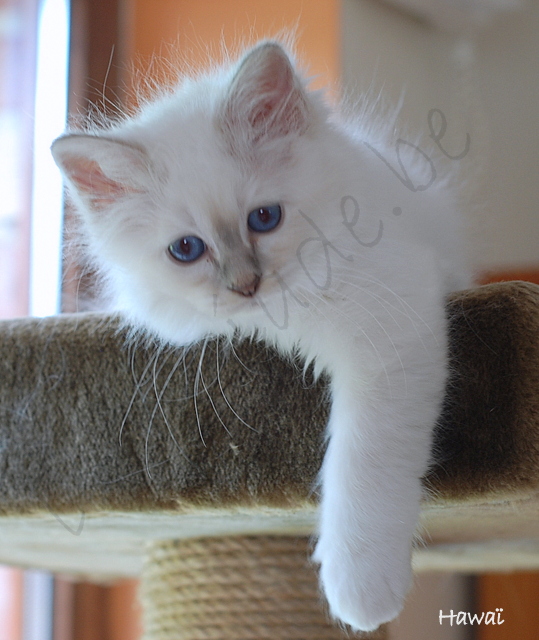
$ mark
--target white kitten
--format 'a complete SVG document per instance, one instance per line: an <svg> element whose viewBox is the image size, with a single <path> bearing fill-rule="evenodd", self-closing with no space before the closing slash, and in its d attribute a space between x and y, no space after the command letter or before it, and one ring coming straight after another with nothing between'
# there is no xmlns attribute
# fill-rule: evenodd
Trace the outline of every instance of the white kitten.
<svg viewBox="0 0 539 640"><path fill-rule="evenodd" d="M332 408L328 427L329 443L321 474L322 490L319 535L315 556L332 615L356 629L371 630L398 615L411 582L411 546L420 511L421 481L429 462L432 432L441 408L447 372L447 334L444 299L450 291L468 284L460 251L460 224L455 200L439 183L432 160L415 146L401 140L394 146L367 122L353 127L340 122L317 93L309 92L281 45L266 41L250 51L233 69L183 83L173 92L144 107L138 115L104 129L67 135L54 142L53 153L67 180L72 197L82 217L91 253L117 295L119 304L131 323L175 344L186 345L209 335L255 334L287 354L296 352L332 378Z"/></svg>

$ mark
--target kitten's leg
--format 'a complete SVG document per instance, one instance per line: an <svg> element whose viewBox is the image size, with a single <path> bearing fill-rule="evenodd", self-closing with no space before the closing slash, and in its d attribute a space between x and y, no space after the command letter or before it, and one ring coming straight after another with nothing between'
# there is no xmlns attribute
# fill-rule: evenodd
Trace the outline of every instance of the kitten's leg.
<svg viewBox="0 0 539 640"><path fill-rule="evenodd" d="M419 515L422 490L420 478L425 472L429 461L433 429L439 414L445 386L446 372L445 341L442 330L441 344L430 344L427 354L422 340L411 340L398 361L386 367L375 387L359 389L341 379L333 382L333 403L328 427L330 439L322 470L322 497L319 538L314 558L320 565L321 581L333 615L356 629L368 631L396 617L402 608L405 596L411 584L411 546Z"/></svg>

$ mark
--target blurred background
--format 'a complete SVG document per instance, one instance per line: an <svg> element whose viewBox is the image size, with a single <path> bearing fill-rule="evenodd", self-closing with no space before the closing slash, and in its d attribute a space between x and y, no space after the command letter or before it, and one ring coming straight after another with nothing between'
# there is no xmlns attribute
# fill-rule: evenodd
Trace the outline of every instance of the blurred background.
<svg viewBox="0 0 539 640"><path fill-rule="evenodd" d="M49 143L64 130L67 117L85 116L96 109L110 113L134 107L140 78L149 74L154 82L171 81L179 74L222 58L224 49L236 51L258 39L286 32L295 32L298 53L313 79L313 87L328 87L328 100L344 97L349 102L383 91L389 104L401 103L400 119L407 131L441 139L449 164L456 163L465 183L473 260L482 281L518 278L539 282L539 6L536 1L500 0L293 0L17 0L0 0L0 318L73 312L91 308L91 275L84 274L70 246L69 212L64 209L60 176L50 158ZM0 640L135 640L141 633L140 611L136 602L137 581L132 575L110 585L94 585L77 576L53 576L37 569L0 567ZM539 577L532 572L509 575L471 576L433 574L420 576L404 615L391 626L391 640L535 640L539 627ZM501 607L506 621L503 626L453 627L439 624L438 610L492 611ZM467 133L471 141L465 155Z"/></svg>

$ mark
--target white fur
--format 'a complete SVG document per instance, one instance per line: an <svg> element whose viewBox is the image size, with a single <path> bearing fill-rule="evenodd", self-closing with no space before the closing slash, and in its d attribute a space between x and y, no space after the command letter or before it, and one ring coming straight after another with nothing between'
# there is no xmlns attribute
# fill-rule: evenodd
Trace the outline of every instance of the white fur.
<svg viewBox="0 0 539 640"><path fill-rule="evenodd" d="M319 534L315 557L332 614L355 629L370 630L398 615L411 580L410 552L419 514L422 478L429 464L432 432L439 414L447 375L447 331L443 300L450 291L467 285L456 200L438 177L425 189L432 176L432 162L407 143L400 146L367 123L352 126L339 122L317 94L310 93L282 50L277 44L261 44L230 70L186 83L142 110L139 115L108 128L60 138L53 147L54 156L65 174L84 223L90 251L115 292L119 303L131 323L175 344L184 345L211 335L255 334L288 354L296 352L332 377L332 407L328 428L329 444L321 473L322 497ZM203 238L209 251L192 264L176 264L167 253L168 244L188 234ZM280 202L285 216L276 230L258 235L247 228L247 214L256 207ZM247 298L230 289L230 283L249 277L253 258L258 262L263 276L257 294ZM95 182L79 175L91 165ZM91 185L101 184L97 197Z"/></svg>

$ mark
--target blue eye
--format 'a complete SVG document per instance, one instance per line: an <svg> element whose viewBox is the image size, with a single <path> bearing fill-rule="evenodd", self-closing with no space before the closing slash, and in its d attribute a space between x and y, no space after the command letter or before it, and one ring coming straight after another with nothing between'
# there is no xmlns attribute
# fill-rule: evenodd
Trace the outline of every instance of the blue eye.
<svg viewBox="0 0 539 640"><path fill-rule="evenodd" d="M248 225L251 230L260 233L268 232L276 228L280 221L282 216L281 206L277 204L274 205L261 207L250 212L248 216Z"/></svg>
<svg viewBox="0 0 539 640"><path fill-rule="evenodd" d="M206 245L200 238L193 236L187 236L179 239L169 245L168 250L170 255L176 260L183 262L193 262L202 256L206 250Z"/></svg>

